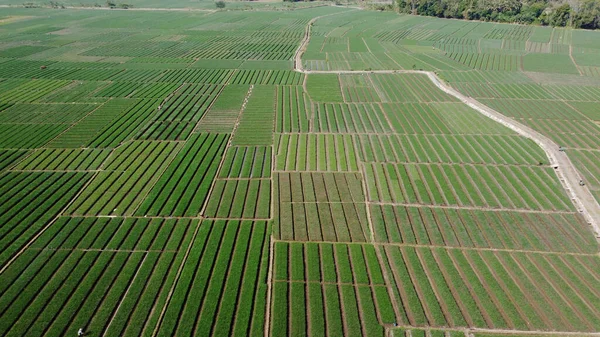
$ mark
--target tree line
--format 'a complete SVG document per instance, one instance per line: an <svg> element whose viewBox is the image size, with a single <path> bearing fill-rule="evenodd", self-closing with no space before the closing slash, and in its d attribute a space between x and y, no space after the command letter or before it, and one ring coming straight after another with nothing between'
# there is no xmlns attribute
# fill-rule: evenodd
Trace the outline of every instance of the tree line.
<svg viewBox="0 0 600 337"><path fill-rule="evenodd" d="M396 0L399 12L437 17L512 23L532 24L589 29L600 29L600 0L476 0Z"/></svg>

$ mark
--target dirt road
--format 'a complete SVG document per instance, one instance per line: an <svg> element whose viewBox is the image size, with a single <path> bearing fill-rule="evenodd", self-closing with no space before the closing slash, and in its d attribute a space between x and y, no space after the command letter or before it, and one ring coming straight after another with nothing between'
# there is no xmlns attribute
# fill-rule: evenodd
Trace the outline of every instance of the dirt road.
<svg viewBox="0 0 600 337"><path fill-rule="evenodd" d="M306 74L362 74L369 73L390 74L411 73L424 74L440 89L448 94L453 96L480 113L509 128L521 135L534 141L545 151L563 187L579 211L590 225L597 239L600 239L600 206L586 185L582 186L578 183L583 179L566 153L559 150L559 145L547 137L532 129L502 114L470 97L466 96L444 83L434 72L413 70L387 70L365 71L322 71L304 70L302 63L302 55L306 49L310 40L310 31L315 21L322 17L317 17L308 22L304 37L294 57L294 70Z"/></svg>

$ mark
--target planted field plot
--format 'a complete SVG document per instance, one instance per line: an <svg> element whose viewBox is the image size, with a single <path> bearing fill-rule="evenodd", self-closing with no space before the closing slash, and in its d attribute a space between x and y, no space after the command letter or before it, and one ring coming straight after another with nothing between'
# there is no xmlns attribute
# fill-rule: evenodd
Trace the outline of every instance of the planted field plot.
<svg viewBox="0 0 600 337"><path fill-rule="evenodd" d="M365 102L380 102L381 98L374 87L370 76L366 74L359 75L340 75L340 79L341 87L345 101L348 102L356 102L360 103Z"/></svg>
<svg viewBox="0 0 600 337"><path fill-rule="evenodd" d="M311 107L305 94L301 87L295 86L278 86L277 91L277 104L276 111L275 132L310 132Z"/></svg>
<svg viewBox="0 0 600 337"><path fill-rule="evenodd" d="M265 222L237 221L204 221L192 245L197 248L192 250L186 260L180 277L173 291L173 295L167 304L163 315L157 326L157 336L190 336L197 335L238 336L258 336L264 333L266 298L266 264L268 255L265 249L267 226Z"/></svg>
<svg viewBox="0 0 600 337"><path fill-rule="evenodd" d="M434 71L456 89L556 139L579 166L586 184L597 195L598 102L600 97L596 37L575 30L429 18L321 5L248 4L276 10L241 10L246 4L228 2L226 11L92 11L4 8L0 20L0 336L70 336L83 327L86 336L345 336L466 337L486 329L492 333L546 332L583 334L600 331L600 306L598 245L583 216L574 207L541 148L438 89L425 74L393 72L414 69ZM313 70L364 70L356 73L306 73L296 68L296 59ZM307 52L296 55L308 29ZM146 0L136 0L135 7L154 7ZM214 10L214 2L196 5ZM168 6L189 6L178 0Z"/></svg>
<svg viewBox="0 0 600 337"><path fill-rule="evenodd" d="M3 192L0 196L0 202L3 206L0 215L2 226L0 230L0 266L4 267L8 260L16 253L47 223L66 207L69 202L90 178L90 174L80 173L5 173L0 178L0 185Z"/></svg>
<svg viewBox="0 0 600 337"><path fill-rule="evenodd" d="M203 215L207 218L259 219L270 219L271 189L271 179L256 179L230 178L228 179L216 179L216 180Z"/></svg>
<svg viewBox="0 0 600 337"><path fill-rule="evenodd" d="M347 242L352 241L365 242L369 236L367 213L360 175L356 174L342 173L279 173L274 176L275 184L274 198L279 207L275 215L277 220L275 231L275 236L281 240L312 241L334 241Z"/></svg>
<svg viewBox="0 0 600 337"><path fill-rule="evenodd" d="M339 76L335 74L310 74L306 80L306 87L307 93L311 99L316 102L342 102L344 101L340 87Z"/></svg>
<svg viewBox="0 0 600 337"><path fill-rule="evenodd" d="M514 135L513 131L501 125L478 113L469 107L465 105L457 103L434 103L430 104L418 103L388 103L381 104L386 117L395 133L408 134L472 134L495 135Z"/></svg>
<svg viewBox="0 0 600 337"><path fill-rule="evenodd" d="M165 158L156 172L164 171L158 180L155 180L157 185L145 187L147 195L142 194L143 201L135 211L135 215L146 216L198 216L205 200L208 195L210 187L215 176L227 142L229 138L227 134L194 134L179 152L178 148L169 149L174 153Z"/></svg>
<svg viewBox="0 0 600 337"><path fill-rule="evenodd" d="M484 208L565 211L573 211L574 207L565 193L551 168L522 167L518 166L492 166L433 164L385 164L373 163L364 166L364 171L369 200L373 202L385 203L477 207Z"/></svg>
<svg viewBox="0 0 600 337"><path fill-rule="evenodd" d="M106 164L103 171L99 172L68 209L66 214L77 215L131 215L137 209L159 177L161 173L173 159L182 147L179 143L170 142L134 141L119 148Z"/></svg>
<svg viewBox="0 0 600 337"><path fill-rule="evenodd" d="M312 130L318 133L388 133L393 131L380 105L374 104L358 104L354 103L348 104L329 104L325 103L316 105L313 125Z"/></svg>
<svg viewBox="0 0 600 337"><path fill-rule="evenodd" d="M417 245L429 245L463 247L566 252L593 253L597 251L597 245L584 220L580 215L573 213L531 213L504 211L487 211L474 209L414 207L383 205L371 205L370 210L375 242Z"/></svg>
<svg viewBox="0 0 600 337"><path fill-rule="evenodd" d="M446 94L435 86L425 75L415 74L375 74L370 76L373 82L375 88L381 97L382 102L454 102L458 100L454 97Z"/></svg>
<svg viewBox="0 0 600 337"><path fill-rule="evenodd" d="M99 149L40 149L34 151L15 166L12 170L25 171L78 171L95 170L99 169L104 161L108 158L110 151Z"/></svg>
<svg viewBox="0 0 600 337"><path fill-rule="evenodd" d="M384 336L384 330L380 322L390 325L396 322L393 304L387 289L382 283L381 275L376 273L380 270L374 255L362 255L359 245L302 244L293 245L275 244L279 256L289 258L289 262L284 259L277 262L277 275L273 285L273 293L271 307L270 333L274 336L300 336L309 334L330 335ZM301 258L305 252L312 262L307 276L303 274L305 266ZM373 279L369 280L367 273L359 269L367 267L365 258L371 258L368 265L373 269ZM303 277L323 278L335 280L339 278L345 281L311 282ZM353 284L353 270L356 271L357 283ZM366 254L374 254L374 251L367 251ZM294 306L291 301L297 301ZM324 273L319 275L321 269Z"/></svg>
<svg viewBox="0 0 600 337"><path fill-rule="evenodd" d="M236 147L231 147L227 150L223 164L219 171L218 178L271 178L272 148L260 146L254 147Z"/></svg>
<svg viewBox="0 0 600 337"><path fill-rule="evenodd" d="M20 158L24 156L28 152L21 150L0 150L0 172L14 165L14 163L18 162Z"/></svg>
<svg viewBox="0 0 600 337"><path fill-rule="evenodd" d="M275 141L276 155L275 159L276 163L275 169L281 171L322 171L335 172L352 171L356 172L359 170L354 145L353 139L350 135L330 134L283 134Z"/></svg>
<svg viewBox="0 0 600 337"><path fill-rule="evenodd" d="M232 140L232 145L246 145L250 146L255 145L272 145L273 141L274 124L275 118L274 113L276 101L275 88L272 86L254 86L248 100L245 108L242 114Z"/></svg>
<svg viewBox="0 0 600 337"><path fill-rule="evenodd" d="M359 135L352 137L357 149L357 156L361 162L436 163L461 163L484 164L522 165L534 165L545 164L547 161L545 153L534 142L520 137L499 135L467 135L463 136L447 135L372 135Z"/></svg>
<svg viewBox="0 0 600 337"><path fill-rule="evenodd" d="M203 132L232 133L235 127L243 107L246 99L251 91L249 91L250 86L244 85L227 85L221 92L208 111L203 116L196 126L196 131Z"/></svg>

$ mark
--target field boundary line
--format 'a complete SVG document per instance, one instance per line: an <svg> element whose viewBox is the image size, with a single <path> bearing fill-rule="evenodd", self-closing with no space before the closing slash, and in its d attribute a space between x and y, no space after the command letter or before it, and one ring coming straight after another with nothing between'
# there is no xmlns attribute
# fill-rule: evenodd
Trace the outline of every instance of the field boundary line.
<svg viewBox="0 0 600 337"><path fill-rule="evenodd" d="M328 241L324 240L320 241L307 241L289 240L273 239L275 243L279 242L286 243L299 243L303 244L308 243L342 245L372 245L376 247L379 246L407 247L416 248L441 249L467 251L485 251L500 252L515 253L538 254L546 255L569 256L580 256L597 257L599 253L585 253L564 251L549 251L521 249L496 248L490 247L472 247L458 246L436 245L431 245L407 243L382 242L340 241Z"/></svg>

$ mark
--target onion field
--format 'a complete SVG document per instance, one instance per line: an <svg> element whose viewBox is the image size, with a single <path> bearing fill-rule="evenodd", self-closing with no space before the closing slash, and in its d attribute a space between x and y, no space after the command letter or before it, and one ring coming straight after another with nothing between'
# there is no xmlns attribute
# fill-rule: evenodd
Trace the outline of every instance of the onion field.
<svg viewBox="0 0 600 337"><path fill-rule="evenodd" d="M600 198L600 33L559 28L440 19L330 5L324 2L225 2L226 10L214 10L214 2L135 0L131 9L93 10L68 2L59 10L37 2L25 5L1 0L0 27L0 336L74 336L81 329L87 337L295 336L440 337L594 336L600 332L600 263L598 237L547 150L529 138L473 109L476 101L551 139L573 163L592 200ZM440 89L432 79L436 77L467 98Z"/></svg>

